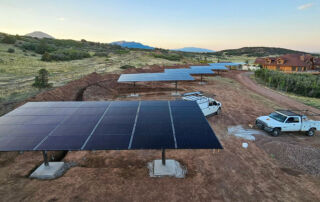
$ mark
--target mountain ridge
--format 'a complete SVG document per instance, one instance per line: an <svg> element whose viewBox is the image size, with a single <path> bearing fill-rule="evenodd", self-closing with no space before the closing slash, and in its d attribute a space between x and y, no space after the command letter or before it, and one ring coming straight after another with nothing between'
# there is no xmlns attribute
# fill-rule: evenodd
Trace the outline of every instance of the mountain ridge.
<svg viewBox="0 0 320 202"><path fill-rule="evenodd" d="M148 46L138 42L130 41L126 41L122 40L124 41L119 41L111 42L110 44L114 45L118 45L122 47L129 48L147 49L152 50L156 48L149 46Z"/></svg>
<svg viewBox="0 0 320 202"><path fill-rule="evenodd" d="M216 52L216 51L208 49L193 47L183 47L185 48L175 49L171 49L175 51L189 52L204 53L211 53Z"/></svg>
<svg viewBox="0 0 320 202"><path fill-rule="evenodd" d="M46 33L40 31L36 31L32 32L24 35L27 36L38 38L40 39L45 38L49 38L54 39L54 37Z"/></svg>

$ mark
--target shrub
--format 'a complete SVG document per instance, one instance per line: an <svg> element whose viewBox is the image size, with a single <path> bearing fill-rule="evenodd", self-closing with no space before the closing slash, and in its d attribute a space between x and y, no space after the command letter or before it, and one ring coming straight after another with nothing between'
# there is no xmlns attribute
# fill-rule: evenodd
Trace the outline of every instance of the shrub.
<svg viewBox="0 0 320 202"><path fill-rule="evenodd" d="M122 49L118 50L117 49L116 54L121 54L119 55L126 54L130 53L130 51L128 50L120 50Z"/></svg>
<svg viewBox="0 0 320 202"><path fill-rule="evenodd" d="M76 50L74 49L66 49L68 50L64 50L56 51L51 53L45 52L47 53L44 53L41 59L43 61L66 61L80 59L86 58L90 57L90 54L88 52Z"/></svg>
<svg viewBox="0 0 320 202"><path fill-rule="evenodd" d="M34 51L39 54L44 54L46 52L52 52L56 50L57 48L53 45L48 45L45 39L43 39L39 42L31 42L25 43L21 46L23 50L27 50Z"/></svg>
<svg viewBox="0 0 320 202"><path fill-rule="evenodd" d="M48 53L46 52L42 55L41 60L44 61L51 61L51 55Z"/></svg>
<svg viewBox="0 0 320 202"><path fill-rule="evenodd" d="M10 44L14 44L16 42L16 38L14 36L6 35L5 35L1 42L3 43Z"/></svg>
<svg viewBox="0 0 320 202"><path fill-rule="evenodd" d="M39 88L39 89L42 88L47 88L52 86L53 85L49 83L49 78L48 80L49 72L45 69L40 69L38 72L38 76L35 77L35 82L34 80L33 86Z"/></svg>
<svg viewBox="0 0 320 202"><path fill-rule="evenodd" d="M121 66L120 69L126 69L135 68L135 66L129 65L123 65L125 66Z"/></svg>
<svg viewBox="0 0 320 202"><path fill-rule="evenodd" d="M178 54L153 54L152 53L153 57L158 58L160 58L172 61L180 61L182 58L182 56Z"/></svg>
<svg viewBox="0 0 320 202"><path fill-rule="evenodd" d="M311 97L320 97L320 77L316 76L317 75L305 74L289 74L277 71L274 71L266 69L260 69L255 71L255 76L261 79L261 81L270 86L271 87L288 92L291 92L299 95Z"/></svg>
<svg viewBox="0 0 320 202"><path fill-rule="evenodd" d="M35 51L35 50L37 46L35 43L24 43L22 46L23 51L30 50L31 51Z"/></svg>
<svg viewBox="0 0 320 202"><path fill-rule="evenodd" d="M51 52L57 49L52 45L48 45L45 40L40 40L42 41L38 44L36 46L34 51L39 54L44 54L46 52Z"/></svg>
<svg viewBox="0 0 320 202"><path fill-rule="evenodd" d="M16 51L14 50L16 49L10 48L6 51L9 53L14 53Z"/></svg>
<svg viewBox="0 0 320 202"><path fill-rule="evenodd" d="M95 51L94 56L103 57L108 57L108 53L106 52L96 52Z"/></svg>

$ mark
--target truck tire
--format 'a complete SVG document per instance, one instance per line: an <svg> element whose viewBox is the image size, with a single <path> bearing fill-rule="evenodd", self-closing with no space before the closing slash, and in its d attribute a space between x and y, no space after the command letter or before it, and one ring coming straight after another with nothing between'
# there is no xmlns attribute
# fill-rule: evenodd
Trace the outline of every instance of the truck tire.
<svg viewBox="0 0 320 202"><path fill-rule="evenodd" d="M273 129L273 131L271 133L272 136L276 137L280 135L281 134L281 130L278 128L277 128Z"/></svg>
<svg viewBox="0 0 320 202"><path fill-rule="evenodd" d="M258 121L256 120L255 124L257 128L262 129L260 130L264 130L264 128L263 124L258 124Z"/></svg>
<svg viewBox="0 0 320 202"><path fill-rule="evenodd" d="M216 115L219 115L221 112L221 108L219 108L216 113Z"/></svg>
<svg viewBox="0 0 320 202"><path fill-rule="evenodd" d="M307 137L308 136L310 136L310 137L315 135L315 130L316 129L312 128L310 129L306 132Z"/></svg>

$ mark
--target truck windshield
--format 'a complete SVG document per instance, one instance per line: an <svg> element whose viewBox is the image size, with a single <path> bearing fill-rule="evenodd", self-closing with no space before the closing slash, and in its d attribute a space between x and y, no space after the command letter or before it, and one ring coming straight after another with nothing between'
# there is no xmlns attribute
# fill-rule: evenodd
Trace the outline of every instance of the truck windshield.
<svg viewBox="0 0 320 202"><path fill-rule="evenodd" d="M276 120L280 122L284 122L286 120L286 116L280 114L275 112L274 112L270 114L269 117Z"/></svg>

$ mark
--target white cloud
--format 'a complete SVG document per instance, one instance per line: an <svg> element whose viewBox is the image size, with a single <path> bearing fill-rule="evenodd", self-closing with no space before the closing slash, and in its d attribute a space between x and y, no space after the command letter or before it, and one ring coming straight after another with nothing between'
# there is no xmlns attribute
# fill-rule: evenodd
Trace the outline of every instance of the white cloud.
<svg viewBox="0 0 320 202"><path fill-rule="evenodd" d="M308 4L301 5L298 7L296 8L299 10L304 10L313 6L315 5L312 3L306 3Z"/></svg>
<svg viewBox="0 0 320 202"><path fill-rule="evenodd" d="M57 19L60 21L65 21L65 18L61 17Z"/></svg>

